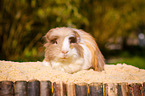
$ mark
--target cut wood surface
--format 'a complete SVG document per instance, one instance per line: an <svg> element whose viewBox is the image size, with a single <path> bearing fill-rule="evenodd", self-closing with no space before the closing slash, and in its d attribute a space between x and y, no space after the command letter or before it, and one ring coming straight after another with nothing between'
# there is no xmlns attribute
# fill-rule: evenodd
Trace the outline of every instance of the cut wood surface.
<svg viewBox="0 0 145 96"><path fill-rule="evenodd" d="M95 71L92 69L79 71L79 72L72 74L65 73L61 71L53 70L47 66L43 66L42 63L43 62L24 62L20 63L18 62L4 61L0 61L0 81L22 81L37 80L42 81L46 81L48 80L52 82L59 82L61 81L65 83L80 83L84 82L89 84L94 82L105 83L120 83L124 82L131 83L140 83L145 82L145 71L144 69L140 69L130 65L123 64L111 65L107 65L107 63L104 67L104 71L100 72Z"/></svg>

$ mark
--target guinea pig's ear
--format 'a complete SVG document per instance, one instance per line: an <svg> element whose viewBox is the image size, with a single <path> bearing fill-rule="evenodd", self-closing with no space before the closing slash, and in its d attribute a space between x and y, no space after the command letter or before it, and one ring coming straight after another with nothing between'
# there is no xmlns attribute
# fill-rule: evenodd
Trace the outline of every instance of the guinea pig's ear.
<svg viewBox="0 0 145 96"><path fill-rule="evenodd" d="M52 31L52 29L48 31L44 37L45 41L44 47L48 47L50 44L50 42L49 37Z"/></svg>
<svg viewBox="0 0 145 96"><path fill-rule="evenodd" d="M50 41L49 38L50 35L53 30L52 28L51 30L49 30L45 36L44 36L46 41L49 42Z"/></svg>
<svg viewBox="0 0 145 96"><path fill-rule="evenodd" d="M44 36L46 41L49 41L49 37L50 33L49 30L45 36Z"/></svg>
<svg viewBox="0 0 145 96"><path fill-rule="evenodd" d="M80 35L75 31L74 31L77 41L78 44L80 41Z"/></svg>

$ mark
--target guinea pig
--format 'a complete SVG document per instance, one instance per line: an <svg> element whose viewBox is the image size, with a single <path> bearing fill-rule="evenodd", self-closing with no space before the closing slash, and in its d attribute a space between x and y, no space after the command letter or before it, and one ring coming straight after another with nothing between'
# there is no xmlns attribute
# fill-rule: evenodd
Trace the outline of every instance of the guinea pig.
<svg viewBox="0 0 145 96"><path fill-rule="evenodd" d="M88 33L87 33L82 30L73 28L63 27L57 27L59 28L54 28L48 31L49 32L45 35L46 41L45 45L44 45L46 49L45 50L45 57L43 61L43 65L51 67L53 69L54 69L69 73L73 73L78 71L92 68L96 71L102 71L104 68L104 63L105 65L104 58L97 45L94 38Z"/></svg>

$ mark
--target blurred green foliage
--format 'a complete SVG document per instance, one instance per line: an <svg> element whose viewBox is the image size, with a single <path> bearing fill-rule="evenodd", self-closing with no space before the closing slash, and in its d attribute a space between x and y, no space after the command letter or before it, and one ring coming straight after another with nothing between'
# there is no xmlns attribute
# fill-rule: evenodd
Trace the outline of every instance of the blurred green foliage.
<svg viewBox="0 0 145 96"><path fill-rule="evenodd" d="M66 26L67 27L81 28L90 33L95 37L98 44L101 50L105 53L104 49L106 44L110 38L115 42L118 37L121 37L125 41L131 33L135 35L137 39L138 30L142 30L143 26L145 26L145 0L129 0L131 1L123 0L0 0L0 59L9 60L27 61L31 61L43 60L44 50L42 41L44 36L49 29L56 27Z"/></svg>
<svg viewBox="0 0 145 96"><path fill-rule="evenodd" d="M132 65L139 68L144 69L145 69L145 58L144 60L145 56L145 50L144 52L145 48L143 48L139 46L129 46L124 50L119 50L121 51L115 50L110 51L107 53L112 55L109 56L108 54L107 59L107 64L115 64L122 63L120 64L126 63L124 64Z"/></svg>
<svg viewBox="0 0 145 96"><path fill-rule="evenodd" d="M126 63L124 64L132 65L139 68L144 69L145 69L145 58L144 60L145 57L139 56L128 56L130 54L127 53L125 53L123 57L119 56L121 57L118 56L117 58L113 58L109 59L108 65L109 64L115 64L122 63L120 64ZM125 54L129 54L127 55ZM124 56L125 56L125 57L124 58Z"/></svg>

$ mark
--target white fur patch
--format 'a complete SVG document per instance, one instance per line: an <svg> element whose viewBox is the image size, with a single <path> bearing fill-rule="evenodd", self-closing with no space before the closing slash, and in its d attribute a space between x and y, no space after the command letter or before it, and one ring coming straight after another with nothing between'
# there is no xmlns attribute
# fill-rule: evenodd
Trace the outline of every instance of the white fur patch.
<svg viewBox="0 0 145 96"><path fill-rule="evenodd" d="M50 62L46 62L45 59L42 63L42 65L51 67Z"/></svg>
<svg viewBox="0 0 145 96"><path fill-rule="evenodd" d="M83 44L80 44L80 46L82 46L84 50L84 65L82 67L83 69L87 69L91 67L91 55L89 50L87 46Z"/></svg>
<svg viewBox="0 0 145 96"><path fill-rule="evenodd" d="M72 28L72 29L78 33L81 37L81 40L79 45L82 46L82 47L84 50L83 54L84 52L84 62L83 69L87 69L91 67L92 66L91 63L91 57L92 59L91 53L88 47L86 46L85 41L89 42L91 44L93 43L91 42L90 42L84 39L83 40L83 36L82 38L83 34L84 33L80 32L80 30Z"/></svg>
<svg viewBox="0 0 145 96"><path fill-rule="evenodd" d="M81 70L84 62L83 58L79 58L75 60L70 61L72 62L70 64L69 60L67 63L67 61L65 62L55 61L51 61L52 68L56 70L58 70L69 73L73 73L78 71Z"/></svg>
<svg viewBox="0 0 145 96"><path fill-rule="evenodd" d="M70 36L67 37L66 36L63 42L62 49L62 51L69 51L70 47L69 38Z"/></svg>

